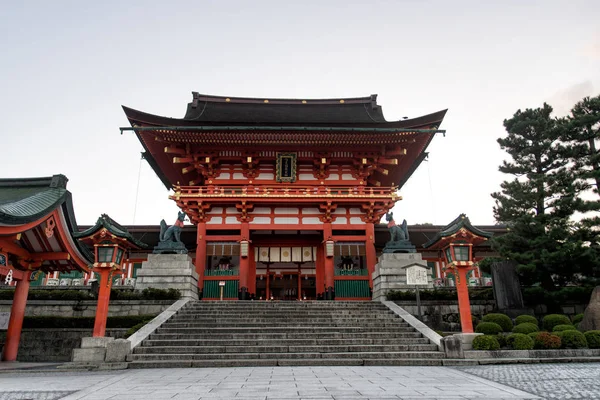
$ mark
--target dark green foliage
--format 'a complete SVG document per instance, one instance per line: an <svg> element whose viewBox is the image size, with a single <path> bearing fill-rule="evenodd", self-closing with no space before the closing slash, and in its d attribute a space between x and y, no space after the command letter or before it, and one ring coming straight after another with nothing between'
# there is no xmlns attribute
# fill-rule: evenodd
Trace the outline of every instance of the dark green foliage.
<svg viewBox="0 0 600 400"><path fill-rule="evenodd" d="M485 335L497 335L503 331L502 327L498 324L493 322L480 322L476 327L475 332L479 333L483 333Z"/></svg>
<svg viewBox="0 0 600 400"><path fill-rule="evenodd" d="M181 293L176 289L171 288L167 289L146 288L142 292L142 298L149 300L177 300L181 297Z"/></svg>
<svg viewBox="0 0 600 400"><path fill-rule="evenodd" d="M559 325L571 325L570 319L566 315L558 314L549 314L544 317L542 321L542 325L543 329L550 332L553 331L554 326Z"/></svg>
<svg viewBox="0 0 600 400"><path fill-rule="evenodd" d="M483 336L478 336L474 338L472 345L474 350L500 350L500 345L496 337L497 336L481 335Z"/></svg>
<svg viewBox="0 0 600 400"><path fill-rule="evenodd" d="M28 300L92 300L93 298L90 291L74 290L33 290L35 289L29 291L28 296ZM12 300L14 296L14 290L0 290L0 300Z"/></svg>
<svg viewBox="0 0 600 400"><path fill-rule="evenodd" d="M25 316L22 328L93 328L95 317L68 317L46 316ZM123 316L107 317L107 328L128 328L140 323L141 322L153 319L155 315L139 315L135 316Z"/></svg>
<svg viewBox="0 0 600 400"><path fill-rule="evenodd" d="M556 332L556 335L561 338L561 348L571 348L575 349L580 348L587 348L587 342L586 338L583 333L576 330L568 330L566 331Z"/></svg>
<svg viewBox="0 0 600 400"><path fill-rule="evenodd" d="M537 328L539 325L538 319L533 316L529 315L520 315L516 317L515 321L516 325L518 325L524 323L529 323L534 324Z"/></svg>
<svg viewBox="0 0 600 400"><path fill-rule="evenodd" d="M534 340L526 334L518 333L514 333L507 336L506 340L508 345L511 349L518 350L529 350L534 348Z"/></svg>
<svg viewBox="0 0 600 400"><path fill-rule="evenodd" d="M577 330L576 327L570 324L561 324L559 325L555 325L552 330L552 332L558 332L570 330Z"/></svg>
<svg viewBox="0 0 600 400"><path fill-rule="evenodd" d="M144 326L150 321L153 319L147 319L135 325L128 329L125 335L126 338L132 335Z"/></svg>
<svg viewBox="0 0 600 400"><path fill-rule="evenodd" d="M447 300L456 301L457 297L456 288L443 288L445 289L421 290L420 293L420 300ZM387 300L392 301L416 301L416 296L415 291L411 290L392 290L386 293ZM475 289L469 290L469 298L472 300L493 300L493 288L486 288L484 289Z"/></svg>
<svg viewBox="0 0 600 400"><path fill-rule="evenodd" d="M499 343L500 347L505 347L507 344L507 339L506 341L507 336L501 333L496 336L496 337Z"/></svg>
<svg viewBox="0 0 600 400"><path fill-rule="evenodd" d="M176 289L162 289L148 288L141 291L118 289L112 288L110 298L112 300L176 300L180 298L182 294ZM28 294L28 300L62 300L69 301L92 300L94 299L90 290L58 289L51 289L39 290L31 289ZM4 289L0 291L0 300L12 300L14 296L14 290Z"/></svg>
<svg viewBox="0 0 600 400"><path fill-rule="evenodd" d="M583 319L585 314L581 313L576 315L572 318L572 323L575 325L580 323Z"/></svg>
<svg viewBox="0 0 600 400"><path fill-rule="evenodd" d="M556 290L548 291L540 287L530 287L523 289L523 298L526 305L530 307L533 307L540 304L545 304L550 312L559 312L562 305L569 304L587 304L589 300L594 287L588 286L582 287L566 287Z"/></svg>
<svg viewBox="0 0 600 400"><path fill-rule="evenodd" d="M574 172L570 170L569 149L562 141L565 131L564 125L552 116L552 107L544 103L543 108L519 110L511 118L503 121L508 135L497 140L501 147L511 158L499 167L500 171L513 177L501 184L501 191L491 194L495 201L494 213L497 221L507 224L511 229L506 234L493 238L492 244L502 257L515 262L523 285L539 284L547 290L573 281L574 277L583 270L583 265L590 261L583 241L574 234L576 230L571 219L581 203L578 197L585 188L575 177Z"/></svg>
<svg viewBox="0 0 600 400"><path fill-rule="evenodd" d="M584 331L584 335L586 339L589 349L600 349L600 330L593 330L585 332Z"/></svg>
<svg viewBox="0 0 600 400"><path fill-rule="evenodd" d="M176 289L171 288L167 289L147 288L141 291L117 290L111 290L111 300L178 300L181 296L180 292Z"/></svg>
<svg viewBox="0 0 600 400"><path fill-rule="evenodd" d="M538 332L536 333L532 333L527 336L531 337L534 341L534 349L559 349L561 346L561 340L559 336L545 332Z"/></svg>
<svg viewBox="0 0 600 400"><path fill-rule="evenodd" d="M512 330L513 333L528 334L539 331L539 329L537 325L532 323L526 322L525 322L515 326Z"/></svg>
<svg viewBox="0 0 600 400"><path fill-rule="evenodd" d="M513 327L513 323L510 317L504 314L500 313L491 313L485 315L482 319L483 322L492 322L498 324L502 328L504 332L510 332Z"/></svg>

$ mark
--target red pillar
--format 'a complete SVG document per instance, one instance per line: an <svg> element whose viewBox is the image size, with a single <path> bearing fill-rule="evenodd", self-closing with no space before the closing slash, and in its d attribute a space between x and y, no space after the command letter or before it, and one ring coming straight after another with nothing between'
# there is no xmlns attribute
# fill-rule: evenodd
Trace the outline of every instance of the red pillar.
<svg viewBox="0 0 600 400"><path fill-rule="evenodd" d="M248 285L249 277L249 257L240 257L239 278L239 285L240 295L239 300L245 300L249 299ZM241 236L242 240L249 240L249 222L241 222Z"/></svg>
<svg viewBox="0 0 600 400"><path fill-rule="evenodd" d="M18 280L17 282L13 300L7 333L2 358L3 361L16 361L25 311L30 283L28 279Z"/></svg>
<svg viewBox="0 0 600 400"><path fill-rule="evenodd" d="M366 260L369 278L369 285L372 290L373 285L372 276L377 260L375 246L375 240L374 223L367 223L365 232L366 234L366 241L365 246Z"/></svg>
<svg viewBox="0 0 600 400"><path fill-rule="evenodd" d="M334 300L334 257L327 257L326 254L324 258L325 292L325 300ZM332 238L332 232L331 223L324 223L324 227L323 231L324 241L326 241Z"/></svg>
<svg viewBox="0 0 600 400"><path fill-rule="evenodd" d="M206 222L199 222L197 225L197 244L195 261L195 265L196 271L199 275L198 280L198 285L199 295L201 299L203 294L204 278L204 274L206 262L206 254L207 250L206 243Z"/></svg>
<svg viewBox="0 0 600 400"><path fill-rule="evenodd" d="M112 279L109 279L109 275L111 270L110 268L104 268L94 271L100 274L99 290L93 334L93 337L105 337L106 325L108 315L110 294L112 285Z"/></svg>
<svg viewBox="0 0 600 400"><path fill-rule="evenodd" d="M256 263L254 257L254 249L250 245L248 259L249 264L248 285L248 292L251 297L257 298L256 287Z"/></svg>
<svg viewBox="0 0 600 400"><path fill-rule="evenodd" d="M471 315L470 302L468 293L467 276L467 268L463 267L457 267L455 271L457 278L457 289L459 310L462 330L462 333L473 333L472 317Z"/></svg>
<svg viewBox="0 0 600 400"><path fill-rule="evenodd" d="M315 267L316 267L315 281L316 289L316 297L318 298L320 294L324 298L325 281L324 276L324 265L325 251L322 245L317 247L317 255Z"/></svg>

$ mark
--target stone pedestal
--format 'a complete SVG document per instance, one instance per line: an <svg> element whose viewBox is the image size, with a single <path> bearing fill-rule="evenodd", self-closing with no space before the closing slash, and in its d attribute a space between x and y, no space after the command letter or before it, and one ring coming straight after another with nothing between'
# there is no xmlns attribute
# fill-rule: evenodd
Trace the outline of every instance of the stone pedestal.
<svg viewBox="0 0 600 400"><path fill-rule="evenodd" d="M414 290L416 285L407 285L406 268L413 266L420 266L428 269L428 285L419 285L419 288L433 288L433 283L431 277L431 268L427 267L427 262L422 260L421 254L417 253L384 253L379 258L378 262L372 275L373 283L373 301L383 301L388 291L393 290Z"/></svg>
<svg viewBox="0 0 600 400"><path fill-rule="evenodd" d="M198 300L198 275L192 262L190 257L186 254L148 254L148 260L143 263L141 269L137 272L136 290L142 290L146 288L168 289L172 288L180 291L182 296Z"/></svg>
<svg viewBox="0 0 600 400"><path fill-rule="evenodd" d="M115 339L111 337L83 337L80 348L73 349L72 354L72 363L64 368L91 368L96 369L100 368L107 369L123 369L127 368L126 358L131 351L131 344L129 340L123 339Z"/></svg>

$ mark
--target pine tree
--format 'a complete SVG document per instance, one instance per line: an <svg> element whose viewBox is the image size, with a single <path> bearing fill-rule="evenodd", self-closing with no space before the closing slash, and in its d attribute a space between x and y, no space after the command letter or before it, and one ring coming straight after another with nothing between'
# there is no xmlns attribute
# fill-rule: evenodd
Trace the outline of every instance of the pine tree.
<svg viewBox="0 0 600 400"><path fill-rule="evenodd" d="M504 121L508 136L497 140L501 147L511 156L512 160L503 162L499 169L503 173L513 175L514 179L501 183L501 191L491 194L495 201L494 213L497 221L507 224L509 232L493 240L493 245L501 256L515 261L524 284L540 284L547 289L573 281L577 273L581 270L583 241L573 235L575 228L571 218L580 205L579 194L583 189L573 175L567 149L560 140L564 135L564 122L551 117L552 107L544 103L543 108L518 110L513 117Z"/></svg>
<svg viewBox="0 0 600 400"><path fill-rule="evenodd" d="M577 230L575 234L584 244L584 254L587 258L587 262L583 264L581 272L591 283L596 284L600 278L600 151L598 141L600 137L600 96L591 98L586 97L574 106L569 117L564 122L566 128L563 140L568 145L572 171L580 186L589 192L579 200L578 211L582 213L582 217L577 223Z"/></svg>

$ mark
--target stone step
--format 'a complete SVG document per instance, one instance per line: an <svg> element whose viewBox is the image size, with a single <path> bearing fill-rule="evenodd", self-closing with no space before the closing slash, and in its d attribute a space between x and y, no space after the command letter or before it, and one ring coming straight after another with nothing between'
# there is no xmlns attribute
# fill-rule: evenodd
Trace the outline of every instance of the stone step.
<svg viewBox="0 0 600 400"><path fill-rule="evenodd" d="M383 366L387 365L400 366L442 366L442 359L339 359L328 358L324 359L315 358L317 359L253 359L231 360L215 360L179 361L175 360L165 361L133 361L129 363L128 367L133 369L150 368L184 368L239 367L292 366L361 366L365 365L374 366Z"/></svg>
<svg viewBox="0 0 600 400"><path fill-rule="evenodd" d="M207 323L193 322L174 322L168 321L163 326L171 328L253 328L261 328L264 330L276 327L282 329L294 329L292 328L302 329L307 327L312 328L350 327L349 322L341 323L325 323L325 322L305 324L300 324L296 322L287 322L283 321L275 323L272 325L259 322L248 322L226 321ZM393 328L403 332L412 331L414 328L407 326L400 326L395 322L384 323L380 322L378 323L368 323L368 329L377 331L386 328ZM364 325L358 327L365 329Z"/></svg>
<svg viewBox="0 0 600 400"><path fill-rule="evenodd" d="M319 353L315 352L307 353L232 353L210 354L189 353L173 354L131 354L131 361L149 361L172 360L199 360L216 359L220 360L233 359L307 359L330 358L357 358L366 359L415 358L438 359L443 358L445 354L435 351L421 351L419 352L403 351L397 352L365 352L343 353Z"/></svg>
<svg viewBox="0 0 600 400"><path fill-rule="evenodd" d="M304 353L308 352L327 353L356 352L387 352L410 351L419 347L414 346L422 345L426 346L423 351L435 351L438 347L428 343L427 339L415 339L417 342L409 344L385 345L306 345L285 346L279 345L233 346L192 346L178 347L170 345L168 346L149 346L143 345L134 349L134 354L157 354L208 353Z"/></svg>
<svg viewBox="0 0 600 400"><path fill-rule="evenodd" d="M309 313L305 314L291 313L280 313L276 314L272 313L201 313L194 313L186 312L177 314L172 318L194 318L217 319L226 317L229 318L254 318L277 319L293 318L302 319L319 319L342 318L360 318L383 319L393 319L398 318L392 314L355 313L325 313L313 314Z"/></svg>
<svg viewBox="0 0 600 400"><path fill-rule="evenodd" d="M263 326L224 327L174 327L164 324L157 329L157 333L172 333L183 334L187 333L206 334L211 334L217 336L221 333L261 333L261 332L276 333L363 333L373 332L368 327L358 326L340 326L336 327L328 326L321 326L317 327L311 326L296 326L282 327L274 326L266 328ZM385 333L407 333L414 332L414 328L402 328L391 327L384 329L377 329L374 331Z"/></svg>
<svg viewBox="0 0 600 400"><path fill-rule="evenodd" d="M219 333L218 338L224 340L251 339L263 339L267 340L288 339L313 339L334 337L336 338L355 339L404 338L422 338L421 332L385 333L380 332L374 333L333 333L329 334L319 333L250 333L241 332L236 334L231 334ZM214 333L203 334L185 333L187 334L167 333L154 333L149 338L153 340L165 340L188 339L192 340L215 339Z"/></svg>
<svg viewBox="0 0 600 400"><path fill-rule="evenodd" d="M240 324L275 324L279 325L284 324L288 324L333 325L344 324L348 325L361 324L367 324L403 326L409 326L408 324L392 319L360 318L340 318L318 319L300 319L292 317L278 319L258 318L247 317L241 318L228 318L216 318L212 319L204 318L172 318L167 323L186 323L209 324L227 324L231 323Z"/></svg>
<svg viewBox="0 0 600 400"><path fill-rule="evenodd" d="M354 339L334 338L298 339L230 339L223 340L219 339L207 339L195 340L186 338L173 340L150 339L143 342L143 346L168 346L172 347L195 346L266 346L270 345L277 346L317 346L319 345L326 346L373 345L403 345L423 343L428 343L428 339L422 338L403 338L381 339L370 339L358 338Z"/></svg>

